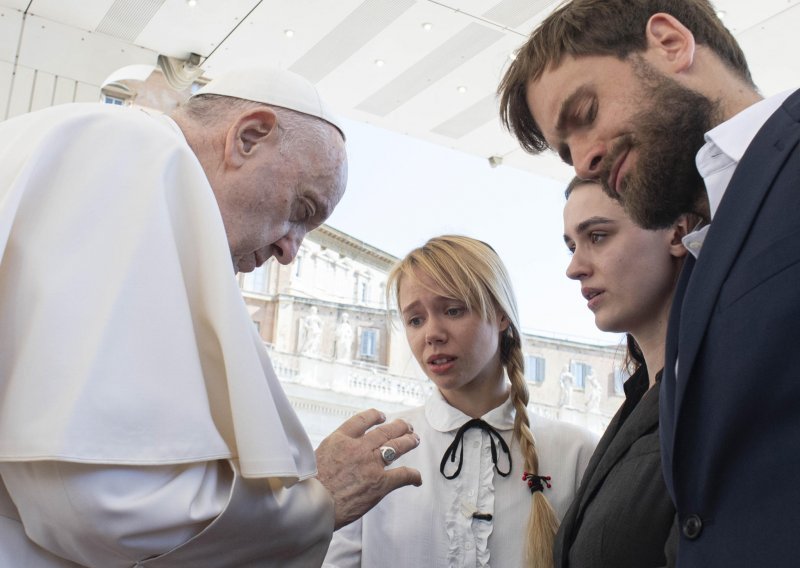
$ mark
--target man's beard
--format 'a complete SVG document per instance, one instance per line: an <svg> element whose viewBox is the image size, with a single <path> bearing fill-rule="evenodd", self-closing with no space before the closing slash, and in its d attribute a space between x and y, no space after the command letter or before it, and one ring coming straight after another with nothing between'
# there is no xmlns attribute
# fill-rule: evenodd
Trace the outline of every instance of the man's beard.
<svg viewBox="0 0 800 568"><path fill-rule="evenodd" d="M704 134L718 122L718 104L702 95L683 86L653 69L642 60L634 60L634 67L643 87L642 94L647 106L632 118L632 133L621 138L609 152L600 178L604 190L613 198L618 199L634 222L644 228L652 230L670 227L683 213L697 213L705 217L707 199L703 180L696 168L695 155L704 143ZM633 167L619 183L619 193L608 186L610 170L621 155L633 149L637 151L637 160Z"/></svg>

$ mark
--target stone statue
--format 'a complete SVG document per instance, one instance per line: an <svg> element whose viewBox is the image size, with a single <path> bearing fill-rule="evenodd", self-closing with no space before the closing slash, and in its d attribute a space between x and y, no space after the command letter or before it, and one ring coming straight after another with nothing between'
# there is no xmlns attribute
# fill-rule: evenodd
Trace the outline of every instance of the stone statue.
<svg viewBox="0 0 800 568"><path fill-rule="evenodd" d="M570 406L573 386L574 382L574 376L569 372L569 367L565 365L560 376L560 388L559 407Z"/></svg>
<svg viewBox="0 0 800 568"><path fill-rule="evenodd" d="M349 322L349 315L346 313L342 313L340 320L335 332L335 359L338 361L350 361L352 358L352 346L354 335L353 327Z"/></svg>
<svg viewBox="0 0 800 568"><path fill-rule="evenodd" d="M593 371L588 376L586 380L587 397L585 403L586 411L596 411L599 407L601 395L601 386Z"/></svg>
<svg viewBox="0 0 800 568"><path fill-rule="evenodd" d="M312 306L310 310L310 315L303 319L302 327L303 333L303 339L300 350L301 353L307 355L318 355L320 350L321 337L322 333L322 319L318 314L318 307Z"/></svg>

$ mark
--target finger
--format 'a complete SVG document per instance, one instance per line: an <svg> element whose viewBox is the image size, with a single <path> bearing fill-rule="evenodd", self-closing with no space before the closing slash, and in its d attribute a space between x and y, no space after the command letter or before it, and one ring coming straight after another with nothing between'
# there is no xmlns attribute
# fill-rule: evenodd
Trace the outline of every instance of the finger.
<svg viewBox="0 0 800 568"><path fill-rule="evenodd" d="M381 425L369 431L363 436L366 442L375 447L383 445L392 440L413 432L413 427L407 422L401 419L396 419L391 422Z"/></svg>
<svg viewBox="0 0 800 568"><path fill-rule="evenodd" d="M341 424L338 431L352 438L357 438L363 436L370 428L383 423L386 419L385 415L381 412L375 409L370 409L358 413Z"/></svg>
<svg viewBox="0 0 800 568"><path fill-rule="evenodd" d="M409 433L392 440L383 445L392 447L396 453L396 459L414 449L419 445L420 439L416 433Z"/></svg>
<svg viewBox="0 0 800 568"><path fill-rule="evenodd" d="M417 470L406 466L385 470L385 477L386 487L391 488L388 490L392 491L398 488L409 485L420 486L422 483L422 478L420 472Z"/></svg>

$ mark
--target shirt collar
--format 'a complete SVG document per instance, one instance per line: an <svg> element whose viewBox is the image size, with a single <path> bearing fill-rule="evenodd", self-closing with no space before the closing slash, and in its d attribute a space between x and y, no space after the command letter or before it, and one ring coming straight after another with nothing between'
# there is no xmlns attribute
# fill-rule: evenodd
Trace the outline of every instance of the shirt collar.
<svg viewBox="0 0 800 568"><path fill-rule="evenodd" d="M434 430L441 432L455 431L472 418L449 404L438 389L434 389L433 393L428 399L425 406L425 414L428 422ZM514 406L509 395L504 403L480 417L498 431L509 430L513 428L515 416Z"/></svg>
<svg viewBox="0 0 800 568"><path fill-rule="evenodd" d="M714 174L727 167L738 164L754 138L764 124L793 91L788 90L757 102L743 110L706 133L704 137L706 142L695 157L699 174L706 180ZM728 185L707 184L708 195L712 219Z"/></svg>

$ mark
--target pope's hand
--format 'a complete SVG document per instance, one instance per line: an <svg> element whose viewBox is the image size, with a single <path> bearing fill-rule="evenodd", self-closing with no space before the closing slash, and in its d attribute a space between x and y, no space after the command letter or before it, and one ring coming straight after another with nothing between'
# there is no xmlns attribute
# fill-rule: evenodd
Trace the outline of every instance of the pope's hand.
<svg viewBox="0 0 800 568"><path fill-rule="evenodd" d="M316 452L318 479L332 495L335 508L335 529L340 528L358 519L390 492L402 486L411 485L419 486L422 482L419 471L406 467L386 468L379 448L386 446L394 448L397 458L419 445L419 438L408 423L399 419L385 424L385 415L371 408L354 416L346 421L320 444Z"/></svg>

